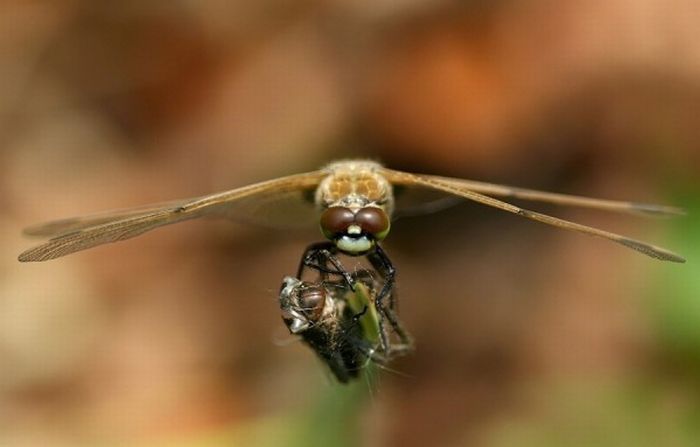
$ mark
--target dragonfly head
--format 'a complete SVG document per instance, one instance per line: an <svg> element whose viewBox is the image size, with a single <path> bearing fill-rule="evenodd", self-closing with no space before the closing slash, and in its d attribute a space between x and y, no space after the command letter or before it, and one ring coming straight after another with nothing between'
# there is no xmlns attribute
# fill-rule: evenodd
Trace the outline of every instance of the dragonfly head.
<svg viewBox="0 0 700 447"><path fill-rule="evenodd" d="M331 206L322 212L320 220L320 227L324 235L336 245L341 252L355 256L364 254L372 250L378 241L384 240L390 229L390 220L386 212L379 206L366 206L355 209L341 206Z"/></svg>

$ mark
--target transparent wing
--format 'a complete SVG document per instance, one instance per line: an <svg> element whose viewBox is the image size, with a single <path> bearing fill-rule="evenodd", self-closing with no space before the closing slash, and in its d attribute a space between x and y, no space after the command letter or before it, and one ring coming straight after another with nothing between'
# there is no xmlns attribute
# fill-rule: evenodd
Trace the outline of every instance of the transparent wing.
<svg viewBox="0 0 700 447"><path fill-rule="evenodd" d="M307 189L288 191L262 191L230 203L228 207L212 214L229 218L236 221L279 229L307 227L317 223L318 215L313 199L314 187ZM22 231L26 236L50 238L66 233L79 230L120 219L124 219L142 216L167 208L173 208L198 199L192 198L120 210L114 210L88 215L57 220L28 227Z"/></svg>
<svg viewBox="0 0 700 447"><path fill-rule="evenodd" d="M410 187L402 185L396 185L393 187L395 200L394 209L392 220L397 220L406 217L417 216L435 213L449 208L465 201L465 199L445 192L421 187Z"/></svg>
<svg viewBox="0 0 700 447"><path fill-rule="evenodd" d="M643 215L664 216L685 215L684 210L675 207L624 201L609 200L562 194L548 192L468 180L426 175L421 177L458 188L491 196L511 198L549 203L560 205L581 207Z"/></svg>
<svg viewBox="0 0 700 447"><path fill-rule="evenodd" d="M314 195L317 184L310 188L264 193L259 193L239 200L217 215L239 222L252 224L273 229L284 230L303 228L316 228L319 224L319 214L314 201Z"/></svg>
<svg viewBox="0 0 700 447"><path fill-rule="evenodd" d="M383 168L382 172L392 184L422 187L440 191L470 200L519 215L526 218L561 228L607 239L657 259L674 262L685 262L684 258L668 250L617 234L524 209L474 191L468 187L469 182L456 179L446 179L439 177L407 173ZM550 198L560 196L556 194L534 192L540 200L556 203L569 204L580 204L570 201L571 196L562 196L569 201L565 203L561 201L545 200L541 197ZM629 206L624 207L625 202L612 202L606 209L613 209L621 211L629 211ZM575 201L586 200L577 196ZM649 205L645 205L644 210L648 209ZM597 199L587 199L588 200L597 201ZM604 203L611 203L607 201L600 201ZM656 211L651 214L660 214ZM659 209L665 208L653 206Z"/></svg>
<svg viewBox="0 0 700 447"><path fill-rule="evenodd" d="M58 235L117 220L148 214L158 210L180 205L194 199L183 199L181 200L152 204L140 207L125 209L112 210L88 215L61 219L30 226L23 229L23 234L27 236L50 238Z"/></svg>
<svg viewBox="0 0 700 447"><path fill-rule="evenodd" d="M94 215L83 218L73 218L50 222L28 228L24 233L52 238L47 242L21 253L18 258L21 262L42 261L56 258L99 245L131 238L158 227L208 215L230 217L244 214L256 205L256 200L266 203L273 203L273 197L283 196L289 199L295 196L300 200L306 195L307 191L314 189L327 174L323 171L315 171L307 173L284 177L202 197L171 202L159 205L119 211L115 213Z"/></svg>

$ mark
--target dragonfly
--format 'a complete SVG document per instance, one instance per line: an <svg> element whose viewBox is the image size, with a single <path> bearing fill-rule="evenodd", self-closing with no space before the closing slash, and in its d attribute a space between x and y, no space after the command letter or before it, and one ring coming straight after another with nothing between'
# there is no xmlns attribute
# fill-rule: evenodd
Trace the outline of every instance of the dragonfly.
<svg viewBox="0 0 700 447"><path fill-rule="evenodd" d="M398 355L412 352L413 341L400 324L392 326L401 342L391 345L389 350L383 349L380 342L380 318L374 305L377 293L379 273L373 270L362 268L356 269L351 273L343 267L338 257L321 245L317 245L303 255L296 277L285 276L279 295L282 318L291 334L299 336L329 368L340 383L347 383L359 376L359 372L371 364L383 366ZM310 274L314 275L308 280L304 279Z"/></svg>
<svg viewBox="0 0 700 447"><path fill-rule="evenodd" d="M345 160L332 163L319 170L287 176L204 196L130 209L58 220L29 227L24 230L25 235L48 238L47 241L20 254L18 260L22 262L46 261L97 246L132 238L160 227L206 216L219 216L239 218L244 220L266 205L273 211L278 207L280 202L294 202L310 204L316 215L322 232L340 252L353 256L363 255L378 249L379 243L389 234L395 202L393 187L429 190L469 200L552 226L606 239L656 259L680 263L685 262L683 257L666 249L611 232L558 218L520 207L499 199L506 198L651 216L685 215L684 211L677 207L574 196L462 179L411 173L389 169L374 161L362 160ZM280 219L290 219L287 214Z"/></svg>
<svg viewBox="0 0 700 447"><path fill-rule="evenodd" d="M256 221L258 216L267 215L265 220L274 222L305 221L297 211L299 205L307 216L310 211L327 240L320 245L312 244L301 259L312 259L317 252L329 260L336 255L365 256L384 281L373 303L379 315L381 349L390 354L391 348L386 322L398 332L401 327L394 311L397 294L393 293L397 271L380 244L389 234L397 206L393 189L430 191L471 201L505 211L530 220L608 240L658 260L682 263L685 259L672 251L622 235L544 214L514 205L501 199L516 199L650 216L684 215L684 211L678 207L601 199L547 192L470 180L392 170L371 160L341 160L317 170L278 178L214 194L137 208L54 221L26 228L24 234L47 238L46 242L22 252L17 259L22 262L45 261L97 246L132 238L159 227L207 216L228 217Z"/></svg>

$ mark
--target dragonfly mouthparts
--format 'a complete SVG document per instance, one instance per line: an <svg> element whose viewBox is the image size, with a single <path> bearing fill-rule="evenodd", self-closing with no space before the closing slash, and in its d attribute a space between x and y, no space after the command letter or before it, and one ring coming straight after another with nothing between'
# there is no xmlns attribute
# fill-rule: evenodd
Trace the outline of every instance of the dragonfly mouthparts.
<svg viewBox="0 0 700 447"><path fill-rule="evenodd" d="M373 248L375 243L374 239L371 239L365 235L352 235L344 234L334 241L335 245L342 251L350 255L360 255L369 251Z"/></svg>

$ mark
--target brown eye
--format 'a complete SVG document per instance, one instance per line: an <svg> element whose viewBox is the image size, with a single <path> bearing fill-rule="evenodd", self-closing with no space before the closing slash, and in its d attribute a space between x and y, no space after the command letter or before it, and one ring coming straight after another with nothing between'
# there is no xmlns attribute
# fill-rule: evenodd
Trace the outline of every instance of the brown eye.
<svg viewBox="0 0 700 447"><path fill-rule="evenodd" d="M390 226L390 222L388 216L382 209L375 207L366 207L359 210L355 216L355 222L361 227L364 232L374 235L378 239L383 239L388 233Z"/></svg>
<svg viewBox="0 0 700 447"><path fill-rule="evenodd" d="M317 321L321 316L326 300L326 292L321 286L311 286L304 289L300 294L298 298L299 309L312 321Z"/></svg>
<svg viewBox="0 0 700 447"><path fill-rule="evenodd" d="M355 220L355 216L350 209L343 207L330 207L321 213L320 221L320 225L323 232L328 238L333 238L336 234L341 233L347 229Z"/></svg>

